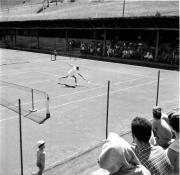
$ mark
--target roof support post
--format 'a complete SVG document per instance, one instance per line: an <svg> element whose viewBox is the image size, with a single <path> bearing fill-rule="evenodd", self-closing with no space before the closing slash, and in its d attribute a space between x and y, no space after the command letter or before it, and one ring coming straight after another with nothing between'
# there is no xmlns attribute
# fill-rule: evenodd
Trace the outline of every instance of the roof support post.
<svg viewBox="0 0 180 175"><path fill-rule="evenodd" d="M156 35L156 42L155 55L155 60L156 62L158 57L159 43L159 30L157 30Z"/></svg>
<svg viewBox="0 0 180 175"><path fill-rule="evenodd" d="M36 33L37 41L37 49L39 49L39 31L40 30L36 29Z"/></svg>
<svg viewBox="0 0 180 175"><path fill-rule="evenodd" d="M54 46L53 50L57 50L57 44L56 37L55 35L54 42Z"/></svg>
<svg viewBox="0 0 180 175"><path fill-rule="evenodd" d="M66 52L70 51L69 50L68 39L68 30L66 30Z"/></svg>
<svg viewBox="0 0 180 175"><path fill-rule="evenodd" d="M14 42L14 46L16 46L17 40L17 29L15 29Z"/></svg>
<svg viewBox="0 0 180 175"><path fill-rule="evenodd" d="M107 30L105 28L104 33L104 37L103 50L103 56L107 55L106 54L106 42Z"/></svg>

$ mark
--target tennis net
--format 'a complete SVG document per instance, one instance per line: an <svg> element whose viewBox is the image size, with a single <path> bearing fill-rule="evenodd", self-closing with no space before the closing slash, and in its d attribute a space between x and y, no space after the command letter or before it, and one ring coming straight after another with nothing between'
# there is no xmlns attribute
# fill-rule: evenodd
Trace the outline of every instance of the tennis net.
<svg viewBox="0 0 180 175"><path fill-rule="evenodd" d="M47 93L33 88L27 87L13 83L8 82L1 80L0 81L1 92L0 97L0 105L5 107L17 113L19 113L19 105L18 101L20 98L21 102L21 115L32 120L33 121L40 124L47 120L49 117L50 119L49 104L49 97Z"/></svg>

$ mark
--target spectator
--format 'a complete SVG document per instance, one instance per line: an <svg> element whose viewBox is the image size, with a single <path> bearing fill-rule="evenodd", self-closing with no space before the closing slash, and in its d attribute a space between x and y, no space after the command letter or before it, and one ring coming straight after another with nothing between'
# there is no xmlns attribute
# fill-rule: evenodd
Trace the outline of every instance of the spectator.
<svg viewBox="0 0 180 175"><path fill-rule="evenodd" d="M113 56L114 52L111 45L109 47L108 45L107 53L108 57L109 57Z"/></svg>
<svg viewBox="0 0 180 175"><path fill-rule="evenodd" d="M164 116L166 115L162 113L161 108L162 107L157 106L153 108L153 121L152 123L153 131L156 141L156 143L164 148L167 148L168 147L170 142L171 142L172 136L172 132L170 127L168 123L163 119L161 118L163 117L167 119L168 117Z"/></svg>
<svg viewBox="0 0 180 175"><path fill-rule="evenodd" d="M97 50L96 51L98 56L102 56L103 47L101 43L98 43L97 46Z"/></svg>
<svg viewBox="0 0 180 175"><path fill-rule="evenodd" d="M150 139L152 132L152 125L147 119L139 117L135 117L137 118L134 118L131 124L131 127L133 139L135 143L135 146L132 146L134 150L136 155L139 159L143 166L144 165L151 173L151 175L167 175L171 174L171 165L169 160L165 151L162 147L158 146L154 146L150 144Z"/></svg>
<svg viewBox="0 0 180 175"><path fill-rule="evenodd" d="M36 174L38 175L42 175L43 171L45 167L45 150L44 152L45 145L45 141L41 140L40 139L37 143L38 148L37 153L37 160L36 164L39 169L38 173Z"/></svg>
<svg viewBox="0 0 180 175"><path fill-rule="evenodd" d="M171 163L173 166L173 175L179 175L179 113L172 113L167 117L169 117L169 121L170 125L175 133L175 141L171 144L167 150L167 154L169 158Z"/></svg>
<svg viewBox="0 0 180 175"><path fill-rule="evenodd" d="M140 163L134 152L131 147L129 143L127 143L124 139L120 137L115 133L110 133L110 134L106 142L103 146L102 151L99 157L98 164L99 162L100 169L99 169L91 174L92 175L116 175L114 174L121 175L150 175L150 172L142 165Z"/></svg>
<svg viewBox="0 0 180 175"><path fill-rule="evenodd" d="M82 42L80 46L80 51L81 53L85 53L86 51L86 46L84 42Z"/></svg>
<svg viewBox="0 0 180 175"><path fill-rule="evenodd" d="M152 53L148 51L144 56L144 60L147 61L152 61L153 60L153 56Z"/></svg>
<svg viewBox="0 0 180 175"><path fill-rule="evenodd" d="M122 52L122 58L127 58L128 52L125 48Z"/></svg>
<svg viewBox="0 0 180 175"><path fill-rule="evenodd" d="M161 114L161 119L164 119L169 125L169 122L168 115L161 110L163 109L159 106L157 106L153 108L153 113L160 112ZM155 113L155 115L156 115L156 114Z"/></svg>
<svg viewBox="0 0 180 175"><path fill-rule="evenodd" d="M56 60L57 52L56 50L53 50L53 55L51 57L51 61L55 61ZM53 59L53 57L54 57L54 58Z"/></svg>
<svg viewBox="0 0 180 175"><path fill-rule="evenodd" d="M92 55L95 53L94 46L91 44L90 43L89 49L89 53Z"/></svg>

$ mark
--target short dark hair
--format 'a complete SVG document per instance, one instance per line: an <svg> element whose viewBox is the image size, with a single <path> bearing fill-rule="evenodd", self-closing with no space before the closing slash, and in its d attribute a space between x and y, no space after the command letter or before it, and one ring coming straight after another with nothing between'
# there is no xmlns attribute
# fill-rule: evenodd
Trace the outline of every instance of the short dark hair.
<svg viewBox="0 0 180 175"><path fill-rule="evenodd" d="M79 70L79 67L77 65L76 69Z"/></svg>
<svg viewBox="0 0 180 175"><path fill-rule="evenodd" d="M161 111L161 107L157 106L153 108L153 118L158 119L156 120L161 119L161 115L162 115Z"/></svg>
<svg viewBox="0 0 180 175"><path fill-rule="evenodd" d="M174 130L179 133L179 113L173 112L168 115L169 123L170 125L173 129Z"/></svg>
<svg viewBox="0 0 180 175"><path fill-rule="evenodd" d="M132 135L136 137L140 142L144 142L145 143L149 142L149 140L151 136L152 130L152 126L150 122L146 119L141 117L136 117L132 120L131 127Z"/></svg>
<svg viewBox="0 0 180 175"><path fill-rule="evenodd" d="M39 144L39 148L40 148L46 144L44 143L40 145Z"/></svg>

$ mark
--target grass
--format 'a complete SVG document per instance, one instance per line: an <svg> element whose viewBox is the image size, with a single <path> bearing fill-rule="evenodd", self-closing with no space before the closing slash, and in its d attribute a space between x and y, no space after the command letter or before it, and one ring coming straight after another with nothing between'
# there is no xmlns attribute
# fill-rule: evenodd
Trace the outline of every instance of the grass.
<svg viewBox="0 0 180 175"><path fill-rule="evenodd" d="M43 2L43 0L1 0L1 9L4 9L13 8L17 6L22 6L23 7L25 5L38 4Z"/></svg>
<svg viewBox="0 0 180 175"><path fill-rule="evenodd" d="M91 18L122 17L123 5L123 1L112 1L96 2L83 1L79 0L79 1L72 3L58 3L58 6L55 5L55 3L51 4L49 8L45 8L47 9L41 11L41 13L37 14L37 11L42 8L42 4L39 4L38 9L37 6L33 5L33 8L29 6L29 10L25 11L23 6L19 6L18 10L12 10L14 9L8 11L8 15L7 13L2 14L3 18L0 19L5 21L8 19L9 21L14 20L20 21L27 20L42 20L47 19L45 20L58 19L72 19ZM155 16L156 12L158 11L163 16L177 16L179 15L179 11L178 7L179 5L178 1L126 1L125 10L125 15L126 17L147 16ZM16 0L16 3L21 1ZM41 2L40 0L38 1Z"/></svg>

